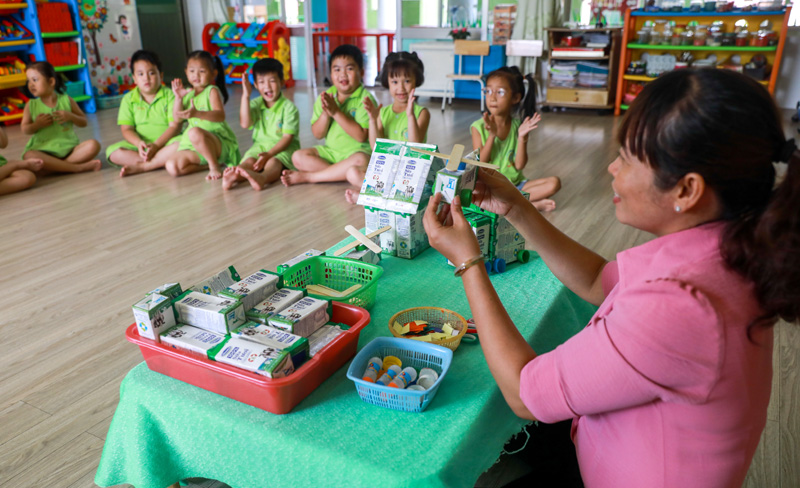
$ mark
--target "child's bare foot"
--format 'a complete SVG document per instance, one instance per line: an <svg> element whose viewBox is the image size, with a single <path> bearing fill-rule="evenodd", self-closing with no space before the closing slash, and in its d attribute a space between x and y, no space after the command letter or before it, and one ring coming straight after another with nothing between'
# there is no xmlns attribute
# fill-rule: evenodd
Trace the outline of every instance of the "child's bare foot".
<svg viewBox="0 0 800 488"><path fill-rule="evenodd" d="M283 170L282 174L280 178L283 185L287 187L298 184L310 183L305 172L288 170Z"/></svg>
<svg viewBox="0 0 800 488"><path fill-rule="evenodd" d="M127 166L123 166L120 170L119 176L122 177L138 174L144 172L143 168L138 164Z"/></svg>
<svg viewBox="0 0 800 488"><path fill-rule="evenodd" d="M351 189L346 189L345 192L345 200L349 203L353 205L357 204L358 195L360 195L358 193Z"/></svg>
<svg viewBox="0 0 800 488"><path fill-rule="evenodd" d="M228 190L235 186L237 182L238 167L227 167L222 174L222 187L224 190Z"/></svg>
<svg viewBox="0 0 800 488"><path fill-rule="evenodd" d="M222 173L220 172L218 168L216 168L209 166L209 171L205 179L208 181L216 180L221 178L222 177Z"/></svg>
<svg viewBox="0 0 800 488"><path fill-rule="evenodd" d="M40 159L26 159L21 162L20 169L27 169L34 172L40 171L43 167L43 161Z"/></svg>
<svg viewBox="0 0 800 488"><path fill-rule="evenodd" d="M246 179L250 183L252 188L257 191L263 190L266 186L258 181L257 176L256 178L255 173L248 168L239 166L237 170L238 175Z"/></svg>
<svg viewBox="0 0 800 488"><path fill-rule="evenodd" d="M80 163L75 165L75 172L79 172L98 171L101 169L102 162L98 159L94 159L84 163Z"/></svg>
<svg viewBox="0 0 800 488"><path fill-rule="evenodd" d="M533 202L531 202L534 207L541 212L552 211L556 209L556 204L553 200L547 199L543 199Z"/></svg>

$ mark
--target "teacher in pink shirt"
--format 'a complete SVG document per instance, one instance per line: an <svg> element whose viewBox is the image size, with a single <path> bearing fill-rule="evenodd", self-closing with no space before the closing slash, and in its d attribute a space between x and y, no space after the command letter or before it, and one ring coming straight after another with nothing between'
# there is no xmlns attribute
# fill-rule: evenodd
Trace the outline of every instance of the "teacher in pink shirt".
<svg viewBox="0 0 800 488"><path fill-rule="evenodd" d="M458 204L437 209L442 195L434 196L423 220L432 245L454 263L463 263L461 276L488 365L508 404L519 417L551 423L572 418L572 436L583 481L587 487L741 487L765 424L771 384L772 326L778 318L797 322L800 311L800 157L793 140L784 136L780 115L769 93L757 82L728 70L684 69L668 73L648 84L629 109L619 130L620 156L609 165L617 220L657 236L650 242L620 253L610 263L553 227L500 173L482 170L473 199L481 207L506 216L566 286L599 309L584 330L553 351L538 356L519 333L503 307L481 262L479 246Z"/></svg>

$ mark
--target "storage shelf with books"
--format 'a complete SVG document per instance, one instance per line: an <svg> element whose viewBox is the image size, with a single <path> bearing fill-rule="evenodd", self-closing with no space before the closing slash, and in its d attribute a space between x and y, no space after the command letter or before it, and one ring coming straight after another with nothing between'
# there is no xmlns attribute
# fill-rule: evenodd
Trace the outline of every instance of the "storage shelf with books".
<svg viewBox="0 0 800 488"><path fill-rule="evenodd" d="M548 28L549 51L548 56L548 72L546 78L546 95L544 105L546 111L553 107L564 107L606 110L614 108L614 91L621 34L621 28L590 28Z"/></svg>
<svg viewBox="0 0 800 488"><path fill-rule="evenodd" d="M642 9L626 11L622 37L622 47L617 77L615 115L620 115L630 104L645 84L656 79L663 66L651 71L646 62L652 56L668 59L668 69L679 68L687 66L732 69L749 75L766 87L773 95L779 74L791 8L784 9L766 11L752 10L748 11L736 10L727 12L665 11L650 12Z"/></svg>

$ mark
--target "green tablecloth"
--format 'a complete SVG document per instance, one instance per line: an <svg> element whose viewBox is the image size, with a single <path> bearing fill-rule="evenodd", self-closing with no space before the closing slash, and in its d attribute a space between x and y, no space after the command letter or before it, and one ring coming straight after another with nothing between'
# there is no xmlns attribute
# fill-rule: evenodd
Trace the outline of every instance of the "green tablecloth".
<svg viewBox="0 0 800 488"><path fill-rule="evenodd" d="M469 487L497 459L505 442L525 424L510 411L489 371L478 343L463 343L455 353L451 369L428 408L423 413L405 413L362 403L352 382L346 378L346 364L287 415L274 415L150 371L144 362L134 368L122 382L119 404L110 427L95 481L100 486L129 483L138 488L163 488L183 478L200 477L220 480L236 488L347 486L392 487ZM539 354L553 349L583 327L596 309L568 291L550 272L539 258L524 265L512 264L506 272L491 278L513 320ZM359 349L378 336L390 336L387 321L396 311L417 306L441 306L471 317L461 284L440 254L431 248L413 260L385 258L371 323L360 334Z"/></svg>

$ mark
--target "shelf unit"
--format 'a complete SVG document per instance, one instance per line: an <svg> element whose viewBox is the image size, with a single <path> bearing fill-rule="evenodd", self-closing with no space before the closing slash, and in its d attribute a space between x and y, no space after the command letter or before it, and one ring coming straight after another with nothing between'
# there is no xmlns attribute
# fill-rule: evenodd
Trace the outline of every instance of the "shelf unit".
<svg viewBox="0 0 800 488"><path fill-rule="evenodd" d="M607 84L603 87L561 87L552 85L552 75L549 70L546 77L547 92L543 106L548 107L564 107L603 110L611 110L614 106L614 98L620 46L621 28L548 28L549 45L548 60L548 67L552 67L555 62L578 62L582 61L599 62L608 69ZM609 43L605 49L603 56L575 56L563 57L554 52L554 48L561 47L565 37L592 33L603 33L608 35Z"/></svg>
<svg viewBox="0 0 800 488"><path fill-rule="evenodd" d="M782 10L772 11L694 12L686 10L679 12L649 12L642 10L628 10L625 14L621 60L619 64L616 93L615 115L620 115L622 111L629 109L624 99L631 83L646 83L656 78L639 75L629 75L625 73L627 66L633 61L640 60L642 53L658 54L688 52L698 53L697 56L715 54L718 60L724 60L734 54L740 55L742 64L746 64L756 54L764 54L771 69L769 79L759 80L773 95L779 74L791 7ZM760 23L765 20L770 20L778 35L778 44L774 46L683 46L642 44L635 42L637 31L641 29L646 20L674 20L682 24L696 21L700 24L708 24L719 19L724 23L726 32L733 32L735 22L741 19L745 19L751 32L757 29Z"/></svg>
<svg viewBox="0 0 800 488"><path fill-rule="evenodd" d="M204 49L214 55L218 55L226 72L226 84L241 84L241 75L246 71L259 59L266 57L271 57L281 62L284 67L284 82L286 87L295 86L291 68L290 39L290 32L286 25L276 19L267 23L228 23L224 24L212 23L205 26L203 32L203 45ZM238 32L238 38L231 38L230 32Z"/></svg>

